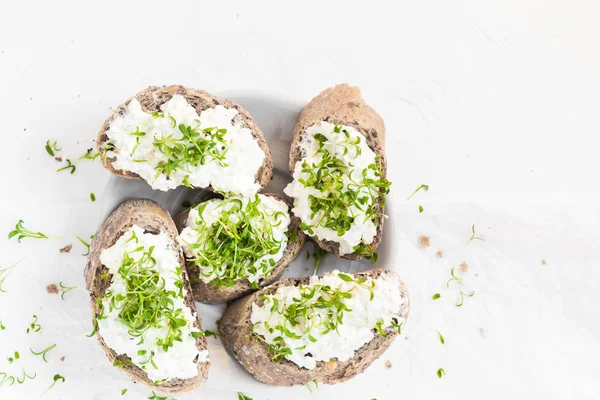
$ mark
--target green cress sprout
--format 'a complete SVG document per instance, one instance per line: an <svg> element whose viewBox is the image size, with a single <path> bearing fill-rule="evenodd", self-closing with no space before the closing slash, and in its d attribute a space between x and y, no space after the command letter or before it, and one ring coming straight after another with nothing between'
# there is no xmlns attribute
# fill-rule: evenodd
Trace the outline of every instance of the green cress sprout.
<svg viewBox="0 0 600 400"><path fill-rule="evenodd" d="M442 378L443 375L446 375L446 373L443 368L439 368L437 372L437 374L438 378Z"/></svg>
<svg viewBox="0 0 600 400"><path fill-rule="evenodd" d="M50 346L39 352L36 352L30 348L31 353L35 355L42 355L42 358L45 363L49 362L46 359L46 354L55 347L56 347L56 344L54 344Z"/></svg>
<svg viewBox="0 0 600 400"><path fill-rule="evenodd" d="M465 245L466 246L472 242L472 241L477 240L484 241L486 240L480 237L475 236L475 230L474 226L475 226L473 223L472 228L472 234L470 238L468 240Z"/></svg>
<svg viewBox="0 0 600 400"><path fill-rule="evenodd" d="M428 191L429 187L428 185L424 184L422 184L406 199L409 200L418 192L422 189L425 191Z"/></svg>
<svg viewBox="0 0 600 400"><path fill-rule="evenodd" d="M126 394L128 390L129 389L123 389L121 392L121 394L122 396Z"/></svg>
<svg viewBox="0 0 600 400"><path fill-rule="evenodd" d="M465 293L461 291L460 290L459 297L457 300L456 305L457 307L461 307L463 305L464 301L464 297L471 297L474 295L474 291L473 291L470 293Z"/></svg>
<svg viewBox="0 0 600 400"><path fill-rule="evenodd" d="M238 392L238 400L253 400L253 399L245 395L241 392Z"/></svg>
<svg viewBox="0 0 600 400"><path fill-rule="evenodd" d="M173 298L184 298L183 289L184 284L181 276L182 270L177 266L175 273L177 277L175 284L176 290L165 290L165 279L161 277L156 267L157 262L153 255L154 245L147 248L140 246L124 255L123 261L117 272L125 282L125 294L114 294L110 289L101 297L97 299L99 311L97 319L107 319L106 309L118 311L118 318L128 329L128 334L139 340L138 344L144 343L147 331L153 328L168 328L166 334L156 339L156 344L166 352L173 346L176 341L180 341L183 333L182 328L188 324L181 308L175 308ZM146 360L141 364L149 364L158 369L153 359L153 352L148 352ZM141 257L137 261L130 255L134 253L142 253ZM138 241L134 231L128 241ZM147 352L141 349L138 355L143 355Z"/></svg>
<svg viewBox="0 0 600 400"><path fill-rule="evenodd" d="M23 384L27 378L31 380L35 379L36 375L36 373L35 372L32 376L28 375L26 371L22 367L22 374L23 374L22 378L17 378L17 382L20 384Z"/></svg>
<svg viewBox="0 0 600 400"><path fill-rule="evenodd" d="M148 400L167 400L167 397L163 397L159 396L153 391L152 392L152 396L148 397Z"/></svg>
<svg viewBox="0 0 600 400"><path fill-rule="evenodd" d="M219 287L228 287L234 285L238 280L247 278L252 275L266 276L277 263L267 256L277 254L284 243L275 239L273 233L273 228L284 222L280 218L286 215L280 211L270 214L259 209L260 199L257 194L253 199L249 199L245 207L239 198L230 198L223 200L217 207L221 208L218 218L211 226L207 225L201 217L208 203L201 203L197 209L199 217L195 229L201 239L196 243L186 243L195 255L193 261L200 274L207 277L214 276L210 283ZM255 261L264 257L268 257L257 266Z"/></svg>
<svg viewBox="0 0 600 400"><path fill-rule="evenodd" d="M93 149L91 148L89 149L88 149L86 153L79 157L78 159L89 159L93 161L100 156L101 156L101 153L97 152L96 153L92 153Z"/></svg>
<svg viewBox="0 0 600 400"><path fill-rule="evenodd" d="M442 344L445 344L445 340L443 336L440 332L441 331L437 330L438 336L439 334L439 339Z"/></svg>
<svg viewBox="0 0 600 400"><path fill-rule="evenodd" d="M15 229L8 234L8 240L16 236L19 244L23 238L31 238L44 239L48 239L48 236L40 232L35 232L27 229L23 226L24 222L23 220L19 220L15 227Z"/></svg>
<svg viewBox="0 0 600 400"><path fill-rule="evenodd" d="M364 212L367 218L372 220L376 224L385 204L385 197L390 191L391 182L382 176L381 166L377 164L381 157L375 157L375 163L370 164L362 173L363 182L359 183L352 179L353 170L353 164L336 155L331 153L325 148L325 144L343 147L343 155L347 154L350 148L355 148L355 160L361 153L359 145L361 138L351 139L348 131L344 129L340 125L336 125L332 133L338 135L344 135L345 139L339 142L329 142L326 136L320 133L314 134L313 138L319 143L319 148L315 154L321 154L321 160L317 163L309 164L305 159L301 165L301 172L308 176L297 180L305 187L313 187L321 193L317 196L309 195L309 206L312 212L310 216L311 221L322 210L322 217L313 225L302 223L300 228L312 235L316 227L320 226L337 231L338 236L343 236L351 227L355 221L355 217L349 210L354 207ZM355 246L354 251L371 259L374 264L376 260L376 253L365 243ZM367 176L369 171L373 171L374 179ZM344 177L350 180L351 184L345 185Z"/></svg>
<svg viewBox="0 0 600 400"><path fill-rule="evenodd" d="M60 168L55 171L59 172L65 170L70 169L70 174L74 174L76 170L76 166L72 164L72 163L70 159L66 159L67 165Z"/></svg>
<svg viewBox="0 0 600 400"><path fill-rule="evenodd" d="M42 328L40 324L37 324L38 319L37 315L33 315L34 320L33 320L32 324L31 322L28 329L27 327L26 333L35 332L39 332L41 329Z"/></svg>
<svg viewBox="0 0 600 400"><path fill-rule="evenodd" d="M436 300L440 298L442 296L438 293L437 293L433 295L432 298L434 300Z"/></svg>
<svg viewBox="0 0 600 400"><path fill-rule="evenodd" d="M0 293L4 293L7 291L2 288L2 286L11 271L13 267L11 265L10 267L2 268L0 266ZM1 323L0 325L1 327Z"/></svg>
<svg viewBox="0 0 600 400"><path fill-rule="evenodd" d="M78 235L74 235L79 241L80 243L84 245L87 250L88 251L84 254L81 255L85 256L89 255L90 249L90 244L84 240L79 236ZM93 236L90 237L93 238Z"/></svg>
<svg viewBox="0 0 600 400"><path fill-rule="evenodd" d="M61 292L62 290L61 296L62 300L65 300L64 295L68 292L76 288L76 286L70 287L63 285L62 280L60 283L59 281L60 288L61 286Z"/></svg>
<svg viewBox="0 0 600 400"><path fill-rule="evenodd" d="M451 276L452 276L446 283L446 287L449 288L449 286L452 281L456 281L460 284L463 284L462 279L455 275L454 268L454 266L451 270Z"/></svg>
<svg viewBox="0 0 600 400"><path fill-rule="evenodd" d="M315 390L319 390L318 383L315 378L314 380L311 381L305 384L305 386L311 394L312 392L313 394L313 390L311 386L311 383L314 384L315 388Z"/></svg>
<svg viewBox="0 0 600 400"><path fill-rule="evenodd" d="M95 202L96 201L96 197L94 193L92 193L94 192L90 193L90 198L92 202Z"/></svg>
<svg viewBox="0 0 600 400"><path fill-rule="evenodd" d="M53 382L51 386L46 390L51 390L60 379L63 383L65 382L65 378L62 376L58 374L55 374L53 378Z"/></svg>
<svg viewBox="0 0 600 400"><path fill-rule="evenodd" d="M314 244L314 248L313 257L314 261L313 263L314 269L313 274L316 275L318 270L318 267L323 258L327 255L327 252L321 248L315 243Z"/></svg>
<svg viewBox="0 0 600 400"><path fill-rule="evenodd" d="M50 140L47 140L47 142L45 148L47 152L50 156L55 157L56 153L62 150L62 148L59 148L57 144L57 140L52 143L50 143Z"/></svg>
<svg viewBox="0 0 600 400"><path fill-rule="evenodd" d="M305 321L306 329L303 334L313 343L317 341L314 335L325 335L331 332L339 332L338 328L343 322L344 314L353 311L345 304L344 300L352 298L352 289L345 291L340 288L333 288L328 285L317 284L312 287L308 285L299 285L300 298L294 298L294 303L289 305L281 304L277 298L271 295L264 295L258 299L264 303L263 308L271 304L270 313L280 313L285 319L284 325L270 326L267 321L262 322L270 333L277 331L282 334L274 338L272 343L268 344L268 350L272 356L272 362L278 363L287 356L292 354L292 349L286 346L285 337L298 339L302 337L287 328L288 324L293 327ZM339 272L338 277L345 282L353 282L357 285L366 289L371 293L370 300L374 299L375 280L368 283L366 278L360 277L355 279L348 275ZM249 339L255 338L260 341L266 343L262 337L254 332L254 325L253 332ZM321 318L316 318L319 310L328 309L326 316Z"/></svg>

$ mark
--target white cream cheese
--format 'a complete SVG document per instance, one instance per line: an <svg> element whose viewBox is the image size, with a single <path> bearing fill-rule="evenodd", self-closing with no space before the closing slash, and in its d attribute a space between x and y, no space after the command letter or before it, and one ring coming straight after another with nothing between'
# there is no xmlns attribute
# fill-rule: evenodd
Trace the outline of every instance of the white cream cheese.
<svg viewBox="0 0 600 400"><path fill-rule="evenodd" d="M317 361L326 362L335 359L342 362L351 359L357 350L380 334L373 330L379 321L382 329L390 327L392 319L399 324L404 322L400 315L403 303L398 277L394 275L382 275L374 279L368 278L363 285L342 280L338 275L338 270L322 277L312 276L307 287L313 288L317 285L328 285L333 289L339 288L345 292L350 292L351 298L343 299L343 303L351 310L343 313L343 322L339 325L338 332L334 330L322 335L319 328L314 327L322 321L327 321L330 308L315 308L316 314L308 321L302 317L296 318L297 325L292 326L282 314L285 307L297 304L294 299L301 299L301 288L294 286L280 286L275 293L268 295L263 305L259 307L255 302L252 306L251 321L254 325L254 333L263 337L271 345L276 337L283 336L286 345L293 353L284 357L300 366L309 369L315 369ZM284 326L300 338L291 338L276 329L271 333L265 325L265 320L269 327ZM374 296L370 301L371 293L367 288L371 287L372 281L375 281ZM274 303L273 299L277 299L278 305L276 313L271 311ZM309 333L315 340L310 340ZM314 328L308 328L310 323Z"/></svg>
<svg viewBox="0 0 600 400"><path fill-rule="evenodd" d="M197 363L208 361L208 350L198 350L195 339L190 333L199 331L193 327L196 318L185 304L184 299L176 296L171 296L175 309L181 308L187 325L182 327L181 342L177 341L165 352L157 343L157 339L165 337L169 328L151 328L146 331L143 344L139 344L140 338L131 336L128 332L128 328L118 317L120 310L114 309L110 311L109 301L105 298L103 305L105 318L98 319L98 329L108 347L112 348L118 355L125 354L131 358L132 362L147 372L149 379L156 381L178 378L185 379L198 375ZM135 250L141 246L147 249L154 245L152 255L156 260L154 268L165 281L164 290L179 291L175 284L180 278L175 269L179 267L178 256L168 235L164 232L157 234L145 233L141 227L134 225L131 229L124 233L113 246L104 250L100 256L100 260L113 276L111 285L106 291L111 291L114 296L127 294L126 282L118 272L123 263L126 253L137 262L144 252ZM150 363L144 363L152 352L154 362L158 368L154 368ZM139 241L130 240L134 232ZM183 298L187 295L187 290L183 286Z"/></svg>
<svg viewBox="0 0 600 400"><path fill-rule="evenodd" d="M279 250L274 254L261 255L253 264L257 269L257 273L250 273L246 278L252 283L257 282L269 275L273 268L282 257L288 242L287 232L290 221L289 211L286 203L273 197L258 194L250 197L242 197L236 196L230 197L225 200L213 199L199 205L190 210L187 221L187 227L181 232L180 241L187 258L195 259L200 269L200 279L207 283L219 276L223 276L227 271L228 264L216 269L207 264L190 245L204 244L209 237L213 237L218 227L206 229L213 226L224 212L230 210L236 205L231 199L236 199L242 202L242 209L245 209L249 201L254 201L258 198L257 210L262 214L262 221L254 220L254 224L267 224L271 229L272 239L279 243ZM237 211L229 215L229 220L234 223L239 223L242 213ZM264 261L268 267L266 271L260 268ZM201 215L198 213L201 205L203 209Z"/></svg>
<svg viewBox="0 0 600 400"><path fill-rule="evenodd" d="M376 179L374 171L368 168L369 165L376 163L376 154L369 148L364 137L355 128L348 126L341 126L349 135L349 140L361 139L357 145L360 150L353 146L345 146L336 145L347 139L343 133L334 133L336 125L323 121L308 127L299 146L305 157L296 163L292 181L283 191L295 200L292 212L304 223L312 227L314 234L318 239L336 242L340 244L339 251L340 255L354 253L354 247L362 243L367 244L372 243L377 231L376 226L371 218L367 217L364 211L353 205L347 211L349 215L354 215L355 219L348 231L339 237L337 230L325 227L321 225L315 226L323 218L323 211L319 211L311 218L313 212L310 208L309 195L323 198L330 194L328 190L322 192L311 186L306 187L298 180L302 179L306 180L309 175L302 172L302 165L305 160L309 165L318 164L323 158L322 154L317 152L320 143L314 138L314 134L322 134L328 139L323 148L335 156L342 159L352 172L343 176L344 190L348 189L348 185L362 185L364 181L363 171L366 171L366 177L370 179ZM368 205L372 205L373 201L369 198Z"/></svg>
<svg viewBox="0 0 600 400"><path fill-rule="evenodd" d="M110 142L114 145L114 150L107 152L106 156L110 158L115 157L113 168L136 173L150 184L152 188L165 191L183 185L187 175L187 182L193 186L204 188L210 185L220 192L248 195L258 192L260 185L254 181L256 174L262 165L266 154L259 146L250 129L243 127L237 110L226 108L220 105L203 111L198 115L193 107L180 95L176 94L160 107L162 113L154 115L144 112L138 100L134 98L126 107L123 114L115 117L106 132ZM213 127L226 130L224 141L225 151L223 165L208 156L206 164L196 166L186 164L172 172L169 177L164 173L157 175L157 165L168 161L169 157L160 151L153 143L157 139L163 139L170 136L176 140L184 137L179 128L179 124L195 128L205 137L204 129ZM142 135L135 132L146 133Z"/></svg>

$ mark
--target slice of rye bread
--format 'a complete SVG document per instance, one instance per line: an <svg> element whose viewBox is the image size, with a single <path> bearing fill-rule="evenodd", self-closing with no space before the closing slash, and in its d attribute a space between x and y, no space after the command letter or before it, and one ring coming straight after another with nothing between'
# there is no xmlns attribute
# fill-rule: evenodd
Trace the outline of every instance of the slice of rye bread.
<svg viewBox="0 0 600 400"><path fill-rule="evenodd" d="M102 279L101 275L108 272L108 268L101 264L100 257L103 250L113 246L120 237L135 224L152 233L167 232L176 250L179 254L179 261L182 271L182 276L187 293L184 302L197 316L193 326L202 332L201 323L192 294L188 277L185 271L183 254L178 241L178 233L175 225L166 209L156 202L146 199L131 199L120 205L106 220L97 231L91 244L90 251L84 273L87 288L90 293L91 303L93 314L93 325L96 326L99 310L96 300L104 295L112 280L112 273L106 279ZM208 377L210 362L200 362L198 366L198 374L191 378L183 379L177 378L155 385L148 377L145 371L133 364L123 364L119 368L127 374L134 382L143 382L157 392L169 395L192 391L204 385ZM126 354L118 354L106 344L102 336L102 332L98 330L96 335L109 360L113 363L117 360L123 362L131 359ZM207 339L203 335L195 340L198 350L207 350Z"/></svg>
<svg viewBox="0 0 600 400"><path fill-rule="evenodd" d="M309 370L285 359L276 364L271 361L273 355L269 352L266 344L256 339L249 340L252 333L251 315L253 302L261 305L260 297L265 294L272 293L282 286L296 286L309 283L309 278L290 278L278 282L260 291L238 300L229 305L221 319L219 327L222 341L229 352L239 361L243 368L260 381L270 385L281 386L291 386L305 384L314 380L324 383L333 384L345 381L366 370L389 346L398 334L397 329L392 327L385 329L386 336L375 334L375 338L357 350L351 359L343 362L328 363L319 361L315 369ZM400 314L405 321L408 316L410 305L407 288L393 271L382 269L376 269L367 271L350 274L355 277L369 277L374 278L387 274L395 276L398 280L401 290L401 295L404 301Z"/></svg>
<svg viewBox="0 0 600 400"><path fill-rule="evenodd" d="M199 269L192 261L186 260L187 271L191 281L191 285L194 297L196 301L209 304L214 304L223 303L238 298L255 291L248 279L239 280L235 285L228 287L218 287L215 285L207 283L199 279ZM288 205L290 218L290 222L287 232L296 232L295 236L295 240L289 240L285 249L282 257L274 267L266 279L263 279L258 285L262 287L270 285L280 279L286 268L300 253L305 241L305 236L300 228L299 230L300 220L291 213L291 205L288 200L279 195L270 193L262 193L263 195L273 197L284 202ZM189 209L176 214L174 220L180 234L187 225Z"/></svg>
<svg viewBox="0 0 600 400"><path fill-rule="evenodd" d="M354 128L364 136L368 145L380 158L377 163L381 169L381 178L386 178L385 137L385 128L383 120L362 98L360 88L350 86L346 84L340 84L323 91L308 103L301 112L296 122L292 139L289 162L289 172L293 175L297 161L301 161L305 156L299 145L305 138L307 128L322 120L334 124L350 126ZM382 199L378 197L375 207L377 218L377 228L376 235L370 245L374 250L381 244L384 221ZM322 249L335 254L339 257L339 243L332 241L321 240L314 236L310 236ZM341 256L347 259L362 259L364 255L356 253L351 253Z"/></svg>
<svg viewBox="0 0 600 400"><path fill-rule="evenodd" d="M236 118L240 118L243 126L251 130L252 134L265 154L265 158L263 164L256 173L255 180L262 189L269 183L272 175L273 166L271 154L262 132L253 117L241 106L230 100L221 101L211 94L202 90L187 88L180 85L172 85L170 86L150 86L129 99L118 107L111 116L104 122L96 140L97 151L102 154L106 143L109 139L106 133L112 121L116 116L123 115L128 104L135 98L140 102L143 111L147 113L160 112L160 106L168 101L176 94L183 96L190 105L195 108L198 114L207 109L220 105L230 109L235 109L239 112ZM137 174L129 171L116 169L112 166L116 158L107 158L105 163L102 157L99 157L100 161L112 174L130 179L145 180Z"/></svg>

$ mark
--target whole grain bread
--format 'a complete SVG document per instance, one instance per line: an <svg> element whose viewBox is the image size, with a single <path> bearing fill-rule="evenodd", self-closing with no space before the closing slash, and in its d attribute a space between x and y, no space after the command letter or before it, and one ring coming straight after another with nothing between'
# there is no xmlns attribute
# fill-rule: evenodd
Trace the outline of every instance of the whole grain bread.
<svg viewBox="0 0 600 400"><path fill-rule="evenodd" d="M201 322L197 312L187 274L185 270L183 253L178 242L178 233L175 225L166 209L156 202L146 199L131 199L120 205L105 221L96 233L91 244L90 251L84 273L87 288L90 294L91 305L93 314L92 320L93 326L97 328L97 318L99 311L97 300L104 295L112 280L112 273L104 280L101 276L109 271L100 261L102 251L114 245L118 239L135 224L152 233L166 232L179 255L179 261L182 271L182 277L187 292L184 302L196 316L194 327L202 331ZM148 377L146 372L132 363L125 363L120 367L134 382L143 382L157 392L169 395L173 395L194 390L202 386L207 381L210 362L198 362L198 374L191 378L183 379L177 378L155 385ZM113 363L117 360L125 362L131 359L125 354L118 354L105 343L101 331L97 329L96 334L98 341L109 359ZM198 350L207 350L207 339L203 335L195 340Z"/></svg>
<svg viewBox="0 0 600 400"><path fill-rule="evenodd" d="M385 329L386 336L375 334L375 338L356 351L354 357L346 361L323 362L319 361L315 369L311 370L301 367L285 358L277 364L271 361L273 355L269 352L266 344L256 339L249 340L252 334L252 325L251 321L252 307L254 303L261 304L260 297L266 294L273 293L280 287L304 284L308 283L310 278L290 278L278 282L260 291L247 296L236 301L229 305L221 319L219 327L221 338L227 350L239 361L243 368L258 380L270 385L281 386L303 385L314 380L324 383L333 384L345 381L366 370L389 346L398 334L397 329L392 327ZM404 300L400 315L405 321L408 316L410 306L407 288L393 271L382 269L375 269L367 271L350 274L355 277L368 277L375 278L385 274L395 276L401 289L401 295Z"/></svg>
<svg viewBox="0 0 600 400"><path fill-rule="evenodd" d="M265 154L265 158L263 164L256 173L255 180L263 189L269 182L272 175L273 166L271 154L262 132L253 117L241 106L230 100L221 101L211 94L202 90L187 88L180 85L173 85L169 86L151 86L143 90L116 108L113 114L104 122L96 140L96 147L98 152L103 154L105 145L108 141L107 131L113 119L118 116L123 115L128 104L135 98L140 102L143 111L147 113L160 112L160 106L167 102L176 94L183 96L190 105L195 108L198 114L207 109L221 105L227 108L232 108L238 111L236 118L239 118L243 126L250 129L259 146ZM123 170L115 169L113 165L115 158L107 158L104 162L103 157L99 157L101 164L114 175L130 179L144 180L138 174Z"/></svg>
<svg viewBox="0 0 600 400"><path fill-rule="evenodd" d="M256 290L252 288L252 285L248 279L237 280L236 285L219 287L215 285L207 283L199 279L199 269L192 261L187 260L186 265L194 297L196 301L209 304L214 304L223 303L238 298ZM289 201L280 195L269 193L262 193L263 195L273 197L286 203L289 209L290 221L287 232L289 232L291 237L287 244L282 257L273 268L267 277L257 284L261 287L267 286L280 279L288 265L300 254L305 241L305 235L299 227L301 221L291 213L291 205ZM183 211L176 215L174 219L180 234L187 225L189 209Z"/></svg>
<svg viewBox="0 0 600 400"><path fill-rule="evenodd" d="M297 162L302 160L306 156L299 145L306 138L306 129L321 121L353 127L365 137L367 144L380 159L377 163L381 169L382 178L386 177L387 167L385 153L385 128L383 120L363 99L359 87L353 87L346 84L340 84L323 91L309 102L302 110L296 122L291 145L289 161L289 172L293 175ZM371 246L374 251L381 243L384 221L382 200L379 196L375 208L377 219L377 231ZM323 249L339 256L339 243L332 241L321 240L314 236L310 237ZM364 255L356 253L352 253L341 256L347 259L362 259Z"/></svg>

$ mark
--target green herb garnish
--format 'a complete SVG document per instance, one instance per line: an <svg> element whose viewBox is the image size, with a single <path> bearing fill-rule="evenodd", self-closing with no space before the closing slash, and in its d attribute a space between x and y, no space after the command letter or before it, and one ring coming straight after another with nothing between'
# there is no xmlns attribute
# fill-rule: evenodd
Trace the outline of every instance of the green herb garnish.
<svg viewBox="0 0 600 400"><path fill-rule="evenodd" d="M277 263L273 257L277 254L284 245L282 240L276 240L272 229L282 224L286 216L281 210L270 214L260 207L261 201L257 194L244 205L241 199L234 197L222 200L215 208L218 212L218 219L209 226L201 216L209 202L202 203L196 208L199 216L193 229L198 235L198 240L194 243L185 243L192 251L195 256L192 260L196 268L203 277L210 278L210 283L218 287L235 285L240 279L251 279L255 282L265 277L270 273Z"/></svg>
<svg viewBox="0 0 600 400"><path fill-rule="evenodd" d="M222 335L218 332L213 331L209 330L203 330L205 331L195 332L191 332L191 336L195 338L202 337L200 336L212 337L218 337Z"/></svg>
<svg viewBox="0 0 600 400"><path fill-rule="evenodd" d="M85 253L81 255L85 256L89 255L90 249L90 244L77 235L75 235L76 237L80 242L82 244L86 247L87 250L86 253ZM93 238L93 236L90 237Z"/></svg>
<svg viewBox="0 0 600 400"><path fill-rule="evenodd" d="M452 281L456 281L460 284L463 284L462 279L455 275L454 268L454 266L451 270L451 274L452 278L449 279L446 284L446 287L449 288L449 286Z"/></svg>
<svg viewBox="0 0 600 400"><path fill-rule="evenodd" d="M475 230L474 226L475 226L473 223L472 228L472 234L470 238L468 240L465 245L466 246L472 242L474 240L479 240L484 241L486 240L480 237L475 236Z"/></svg>
<svg viewBox="0 0 600 400"><path fill-rule="evenodd" d="M238 400L253 400L253 399L245 395L241 392L238 392Z"/></svg>
<svg viewBox="0 0 600 400"><path fill-rule="evenodd" d="M404 322L398 323L396 319L392 319L391 324L391 326L397 329L399 335L403 334L401 330Z"/></svg>
<svg viewBox="0 0 600 400"><path fill-rule="evenodd" d="M38 319L37 315L33 315L34 320L33 320L32 324L31 322L28 329L27 327L26 333L35 332L39 332L41 329L42 328L40 324L37 324Z"/></svg>
<svg viewBox="0 0 600 400"><path fill-rule="evenodd" d="M0 323L0 330L4 330L6 329L5 324L4 326L1 320Z"/></svg>
<svg viewBox="0 0 600 400"><path fill-rule="evenodd" d="M31 353L35 355L42 355L42 357L43 361L47 363L48 362L46 359L46 354L55 347L56 347L56 344L54 344L39 352L36 352L34 351L30 348Z"/></svg>
<svg viewBox="0 0 600 400"><path fill-rule="evenodd" d="M32 376L28 375L24 369L25 368L22 368L22 372L23 374L22 378L17 378L17 382L20 384L22 384L24 383L26 379L28 379L32 380L36 378L36 374L35 372Z"/></svg>
<svg viewBox="0 0 600 400"><path fill-rule="evenodd" d="M313 259L314 259L313 264L314 268L313 273L315 276L317 273L318 267L323 258L327 255L327 252L321 248L315 243L314 242L314 246Z"/></svg>
<svg viewBox="0 0 600 400"><path fill-rule="evenodd" d="M51 386L48 389L48 390L52 389L59 380L60 380L64 383L65 382L65 378L62 376L58 374L55 374L53 378L53 382Z"/></svg>
<svg viewBox="0 0 600 400"><path fill-rule="evenodd" d="M62 150L62 148L59 148L57 144L57 140L52 143L50 143L50 140L47 140L47 142L45 148L47 152L50 156L55 157L56 153Z"/></svg>
<svg viewBox="0 0 600 400"><path fill-rule="evenodd" d="M61 292L62 290L61 296L62 300L65 300L64 295L68 292L76 288L76 286L70 287L63 285L62 280L60 283L59 281L60 288L61 286Z"/></svg>
<svg viewBox="0 0 600 400"><path fill-rule="evenodd" d="M2 268L0 268L0 293L7 292L7 291L2 288L3 285L6 279L10 273L13 267L11 265L10 267Z"/></svg>
<svg viewBox="0 0 600 400"><path fill-rule="evenodd" d="M94 193L92 193L94 192L90 193L90 198L92 202L95 202L96 201L96 197Z"/></svg>
<svg viewBox="0 0 600 400"><path fill-rule="evenodd" d="M432 298L434 300L436 300L440 298L442 296L438 293L437 293L433 295Z"/></svg>
<svg viewBox="0 0 600 400"><path fill-rule="evenodd" d="M48 239L48 236L40 232L35 232L27 229L23 226L24 220L19 220L15 227L15 229L8 234L8 240L16 236L17 237L19 244L23 238L31 238L44 239Z"/></svg>
<svg viewBox="0 0 600 400"><path fill-rule="evenodd" d="M383 336L387 336L387 334L383 328L383 323L384 323L383 319L379 319L376 323L375 328L380 335Z"/></svg>
<svg viewBox="0 0 600 400"><path fill-rule="evenodd" d="M463 305L464 301L464 297L471 297L474 295L474 291L473 291L470 293L465 293L461 291L460 290L459 296L458 300L457 298L456 306L459 307Z"/></svg>
<svg viewBox="0 0 600 400"><path fill-rule="evenodd" d="M305 384L306 389L307 388L310 393L313 393L313 390L311 386L311 383L314 384L315 388L315 390L319 390L318 383L315 379Z"/></svg>
<svg viewBox="0 0 600 400"><path fill-rule="evenodd" d="M419 205L419 213L421 213L425 210L424 209L422 205Z"/></svg>
<svg viewBox="0 0 600 400"><path fill-rule="evenodd" d="M441 331L437 330L439 337L440 342L443 344L445 344L445 340L443 336L440 332Z"/></svg>
<svg viewBox="0 0 600 400"><path fill-rule="evenodd" d="M129 389L123 389L121 392L121 394L122 396L126 394L128 390Z"/></svg>
<svg viewBox="0 0 600 400"><path fill-rule="evenodd" d="M147 398L149 399L147 400L167 400L167 397L163 397L159 396L153 391L152 392L152 396Z"/></svg>
<svg viewBox="0 0 600 400"><path fill-rule="evenodd" d="M440 368L437 370L437 374L438 378L442 378L443 375L446 375L446 373L443 368Z"/></svg>
<svg viewBox="0 0 600 400"><path fill-rule="evenodd" d="M76 166L72 164L72 163L70 159L66 159L67 165L60 168L55 171L59 172L65 170L70 169L70 174L74 174L76 170Z"/></svg>
<svg viewBox="0 0 600 400"><path fill-rule="evenodd" d="M9 363L10 364L11 364L16 360L20 359L20 355L18 351L15 351L13 357L8 357L7 359Z"/></svg>
<svg viewBox="0 0 600 400"><path fill-rule="evenodd" d="M92 153L93 149L91 148L87 150L86 153L79 157L78 159L89 159L93 161L100 156L101 156L101 154L100 152Z"/></svg>
<svg viewBox="0 0 600 400"><path fill-rule="evenodd" d="M425 191L428 191L429 187L428 185L424 184L422 184L406 199L409 200L418 192L422 189Z"/></svg>

